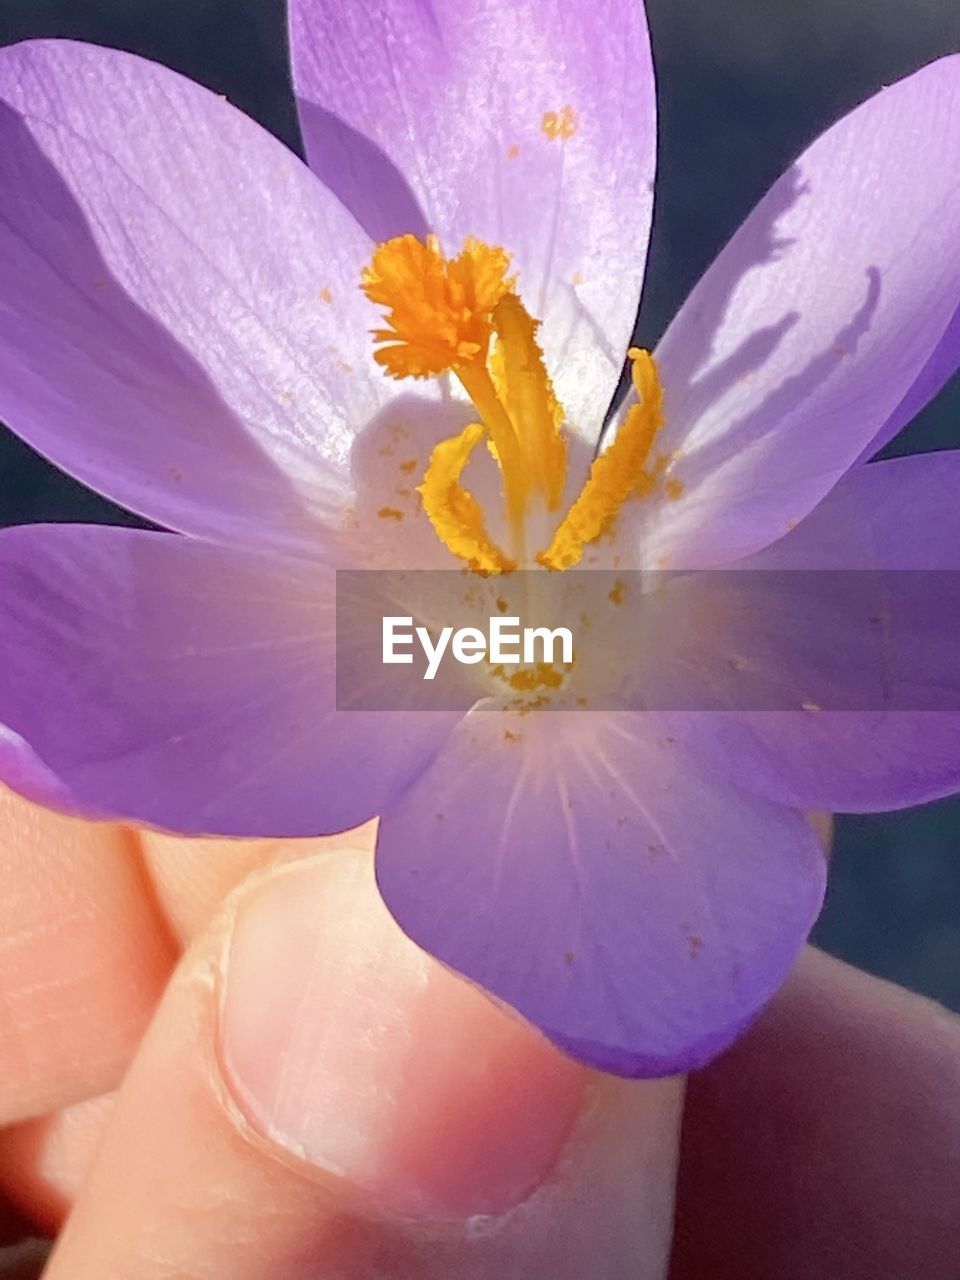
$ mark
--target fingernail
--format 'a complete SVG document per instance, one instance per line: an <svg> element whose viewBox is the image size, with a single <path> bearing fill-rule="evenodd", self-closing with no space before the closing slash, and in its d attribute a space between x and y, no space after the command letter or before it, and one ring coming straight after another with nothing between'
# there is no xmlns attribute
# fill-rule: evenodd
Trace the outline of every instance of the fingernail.
<svg viewBox="0 0 960 1280"><path fill-rule="evenodd" d="M248 1120L275 1144L369 1192L383 1208L406 1215L456 1218L504 1212L526 1199L554 1170L583 1106L587 1074L533 1030L493 1005L482 993L440 966L405 937L380 901L369 856L338 852L275 871L240 899L228 952L220 1018L220 1052L225 1079Z"/></svg>

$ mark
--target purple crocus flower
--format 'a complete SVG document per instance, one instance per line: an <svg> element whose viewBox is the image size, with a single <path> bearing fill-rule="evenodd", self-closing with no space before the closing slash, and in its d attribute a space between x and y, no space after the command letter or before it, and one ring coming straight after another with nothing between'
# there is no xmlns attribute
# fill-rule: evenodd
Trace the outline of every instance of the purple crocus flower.
<svg viewBox="0 0 960 1280"><path fill-rule="evenodd" d="M504 733L505 714L337 712L334 694L334 572L337 567L489 567L490 558L563 568L601 545L628 567L951 568L960 557L960 452L863 465L947 381L960 358L960 61L948 58L883 91L820 138L767 195L698 285L654 353L634 355L635 388L593 473L588 456L629 342L650 229L655 151L654 81L645 20L639 0L291 0L293 69L310 169L218 96L135 56L67 42L24 43L0 54L0 417L77 479L175 533L75 526L17 528L0 534L0 775L24 795L81 815L130 819L186 833L295 836L343 830L379 814L378 878L389 907L412 937L587 1061L627 1075L667 1074L696 1066L730 1042L784 979L821 905L825 863L803 809L882 810L928 800L960 785L960 715L940 713L527 714L520 743Z"/></svg>

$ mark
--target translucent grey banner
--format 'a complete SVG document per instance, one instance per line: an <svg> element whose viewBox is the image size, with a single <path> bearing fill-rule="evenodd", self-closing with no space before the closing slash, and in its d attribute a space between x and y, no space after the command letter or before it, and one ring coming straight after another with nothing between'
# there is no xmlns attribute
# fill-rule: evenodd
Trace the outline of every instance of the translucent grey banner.
<svg viewBox="0 0 960 1280"><path fill-rule="evenodd" d="M715 570L702 572L530 571L485 577L465 571L350 571L337 571L336 690L338 709L365 711L465 711L471 708L590 711L960 711L960 571Z"/></svg>

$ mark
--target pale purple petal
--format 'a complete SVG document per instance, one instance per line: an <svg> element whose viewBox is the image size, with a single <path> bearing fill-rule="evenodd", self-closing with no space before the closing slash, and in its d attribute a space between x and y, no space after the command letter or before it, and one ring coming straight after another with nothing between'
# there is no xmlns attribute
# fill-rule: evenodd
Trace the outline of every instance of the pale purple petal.
<svg viewBox="0 0 960 1280"><path fill-rule="evenodd" d="M804 570L773 568L742 572L736 569L679 575L627 606L622 629L616 627L617 650L607 644L615 670L625 672L616 686L630 708L750 712L806 709L812 714L840 711L960 712L960 571Z"/></svg>
<svg viewBox="0 0 960 1280"><path fill-rule="evenodd" d="M707 713L670 716L672 734L689 745L702 767L772 800L809 810L836 812L882 812L928 802L960 791L960 715L954 712L769 712L746 714Z"/></svg>
<svg viewBox="0 0 960 1280"><path fill-rule="evenodd" d="M639 299L651 217L656 135L653 71L643 6L638 0L599 0L592 4L555 0L381 0L363 6L330 0L292 0L290 14L294 76L308 160L375 238L434 229L451 252L469 235L502 245L513 254L523 298L545 324L541 335L559 395L575 422L591 431L598 426L619 373ZM544 117L569 110L574 134L566 140L548 137Z"/></svg>
<svg viewBox="0 0 960 1280"><path fill-rule="evenodd" d="M921 411L943 388L960 367L960 309L958 309L940 342L915 382L881 430L863 451L860 461L865 461L878 452L918 415Z"/></svg>
<svg viewBox="0 0 960 1280"><path fill-rule="evenodd" d="M742 784L775 798L802 807L844 811L882 811L936 799L960 789L960 714L948 710L910 713L760 713L748 716L674 717L674 731L688 741L707 768L725 771ZM935 588L938 574L960 570L960 450L873 463L853 469L794 532L747 562L752 569L868 569L932 570L931 586ZM934 638L960 637L960 617L945 611L952 593L943 592L944 610L926 640L918 637L914 667L923 670L934 651ZM955 682L957 665L946 674Z"/></svg>
<svg viewBox="0 0 960 1280"><path fill-rule="evenodd" d="M677 744L660 736L654 716L551 713L517 719L479 710L464 719L446 750L382 822L377 858L379 885L400 925L422 946L520 1011L565 1048L597 1066L627 1075L657 1075L688 1070L723 1049L784 979L820 908L825 859L800 815L744 794L697 771Z"/></svg>
<svg viewBox="0 0 960 1280"><path fill-rule="evenodd" d="M155 64L115 51L55 40L0 50L0 416L39 451L100 492L168 527L235 541L311 546L319 523L340 516L350 490L346 461L352 437L380 407L390 390L373 365L368 331L375 315L358 288L360 270L371 249L366 234L293 154L218 96Z"/></svg>
<svg viewBox="0 0 960 1280"><path fill-rule="evenodd" d="M955 314L960 290L960 243L954 230L960 221L960 59L950 57L883 91L821 137L763 200L691 295L658 349L668 422L658 445L675 460L670 474L684 487L680 500L651 504L641 534L648 563L725 564L774 541L811 509L873 441L931 367L930 363Z"/></svg>
<svg viewBox="0 0 960 1280"><path fill-rule="evenodd" d="M187 833L302 836L346 829L374 815L412 780L442 742L449 722L443 715L396 715L335 711L333 571L311 562L224 548L167 534L75 525L21 527L0 533L0 777L32 797L87 816L128 818Z"/></svg>
<svg viewBox="0 0 960 1280"><path fill-rule="evenodd" d="M791 532L741 565L756 569L917 570L948 571L960 568L960 450L947 450L860 465L849 472L826 498Z"/></svg>

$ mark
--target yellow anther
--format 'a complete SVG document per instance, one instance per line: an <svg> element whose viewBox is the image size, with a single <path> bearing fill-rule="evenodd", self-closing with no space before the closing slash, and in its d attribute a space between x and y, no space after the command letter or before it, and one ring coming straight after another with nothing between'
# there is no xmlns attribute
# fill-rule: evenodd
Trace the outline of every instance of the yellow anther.
<svg viewBox="0 0 960 1280"><path fill-rule="evenodd" d="M646 492L652 484L652 477L646 466L655 437L663 425L663 393L653 356L634 347L629 354L633 362L632 377L638 400L628 413L613 442L593 463L590 474L580 494L555 532L549 548L538 556L539 562L551 569L568 569L580 562L585 546L609 530L626 500L633 494Z"/></svg>
<svg viewBox="0 0 960 1280"><path fill-rule="evenodd" d="M491 372L500 397L513 423L520 424L519 440L528 486L541 492L549 509L554 510L559 506L566 478L567 448L561 430L564 416L544 364L542 352L536 340L539 322L532 318L517 295L511 293L504 296L494 310L493 321L498 340L491 355Z"/></svg>
<svg viewBox="0 0 960 1280"><path fill-rule="evenodd" d="M362 286L370 300L386 309L386 328L374 331L374 341L381 344L374 357L394 378L437 376L474 360L485 360L492 331L492 312L501 298L513 288L514 281L506 276L510 256L503 250L469 239L459 257L447 260L441 253L436 236L428 236L425 242L407 234L378 245L369 267L363 271Z"/></svg>
<svg viewBox="0 0 960 1280"><path fill-rule="evenodd" d="M479 424L470 424L459 435L440 442L434 449L423 481L419 488L425 511L440 538L453 554L479 572L496 573L510 571L516 565L494 543L487 532L481 508L471 493L460 485L459 480L474 448L484 435L484 428Z"/></svg>

